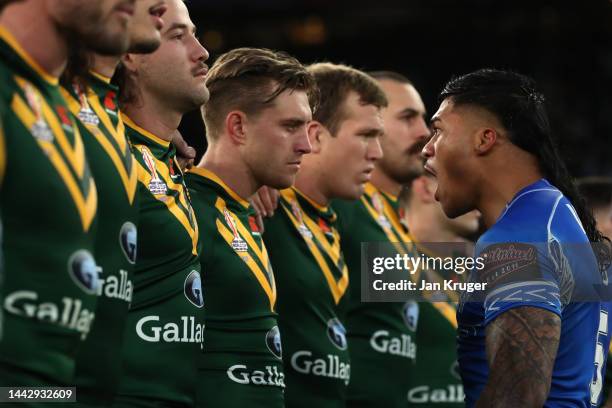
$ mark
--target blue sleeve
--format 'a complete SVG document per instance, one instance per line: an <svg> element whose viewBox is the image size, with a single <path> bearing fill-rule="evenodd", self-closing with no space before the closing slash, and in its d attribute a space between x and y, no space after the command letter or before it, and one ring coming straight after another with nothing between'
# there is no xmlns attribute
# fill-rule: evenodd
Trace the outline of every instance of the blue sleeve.
<svg viewBox="0 0 612 408"><path fill-rule="evenodd" d="M482 257L484 261L484 268L479 272L480 282L487 282L487 289L484 295L485 326L501 314L513 308L525 306L542 308L550 311L560 316L562 311L561 293L557 262L550 251L551 247L549 243L504 242L489 244L480 251L478 256Z"/></svg>

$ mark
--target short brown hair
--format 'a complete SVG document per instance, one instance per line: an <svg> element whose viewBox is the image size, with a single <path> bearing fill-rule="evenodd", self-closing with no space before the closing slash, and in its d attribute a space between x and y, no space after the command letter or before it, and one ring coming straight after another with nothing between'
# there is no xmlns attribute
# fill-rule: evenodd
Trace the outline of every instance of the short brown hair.
<svg viewBox="0 0 612 408"><path fill-rule="evenodd" d="M393 71L387 71L381 70L383 71L371 71L366 73L378 81L383 80L391 80L403 84L408 84L412 85L412 82L408 78L401 74Z"/></svg>
<svg viewBox="0 0 612 408"><path fill-rule="evenodd" d="M250 115L255 115L273 103L276 98L286 90L299 90L307 93L312 111L316 109L319 94L313 77L299 61L285 53L259 48L237 48L222 55L216 60L207 75L206 82L210 95L208 102L202 107L204 120L208 136L214 140L222 127L225 117L230 110L236 109Z"/></svg>
<svg viewBox="0 0 612 408"><path fill-rule="evenodd" d="M344 103L350 92L355 92L359 95L361 104L366 105L373 105L379 108L387 107L388 102L384 92L373 78L361 71L346 65L327 63L317 63L309 66L308 70L313 74L322 96L320 103L314 115L314 119L321 123L334 135L339 130L341 122L346 119L346 113L344 109Z"/></svg>

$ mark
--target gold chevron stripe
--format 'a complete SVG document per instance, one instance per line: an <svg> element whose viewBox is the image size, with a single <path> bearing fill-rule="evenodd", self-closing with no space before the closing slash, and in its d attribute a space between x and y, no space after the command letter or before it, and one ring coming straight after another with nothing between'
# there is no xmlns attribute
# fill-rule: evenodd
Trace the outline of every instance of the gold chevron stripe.
<svg viewBox="0 0 612 408"><path fill-rule="evenodd" d="M95 216L97 208L97 192L93 178L89 178L89 192L86 198L82 192L77 181L71 173L66 163L55 146L52 142L36 139L40 147L47 156L66 185L76 207L81 220L84 231L88 231ZM26 103L19 95L15 95L11 104L12 109L27 129L31 129L37 119ZM57 141L59 135L56 132L63 134L61 127L50 127ZM75 140L80 140L80 134L75 126ZM80 158L84 163L84 151L81 151L82 157ZM67 154L66 157L71 158Z"/></svg>

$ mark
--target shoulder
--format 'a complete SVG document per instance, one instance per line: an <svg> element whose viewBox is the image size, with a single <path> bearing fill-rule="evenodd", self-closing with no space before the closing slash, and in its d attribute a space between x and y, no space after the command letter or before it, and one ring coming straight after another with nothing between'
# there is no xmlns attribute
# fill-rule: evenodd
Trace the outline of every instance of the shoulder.
<svg viewBox="0 0 612 408"><path fill-rule="evenodd" d="M520 194L508 205L495 224L479 238L479 243L512 242L541 242L546 241L551 221L555 215L560 202L567 202L562 193L554 187L543 187L545 188L534 189Z"/></svg>

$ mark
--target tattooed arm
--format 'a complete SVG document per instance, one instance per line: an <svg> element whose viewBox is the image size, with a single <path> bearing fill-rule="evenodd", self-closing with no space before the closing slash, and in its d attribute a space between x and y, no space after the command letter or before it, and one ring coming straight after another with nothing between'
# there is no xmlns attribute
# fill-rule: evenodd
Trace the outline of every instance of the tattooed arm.
<svg viewBox="0 0 612 408"><path fill-rule="evenodd" d="M486 346L487 358L490 370L488 381L479 398L475 408L543 407L550 389L552 373L560 338L561 321L558 315L540 308L523 306L505 311L488 325L486 331Z"/></svg>

